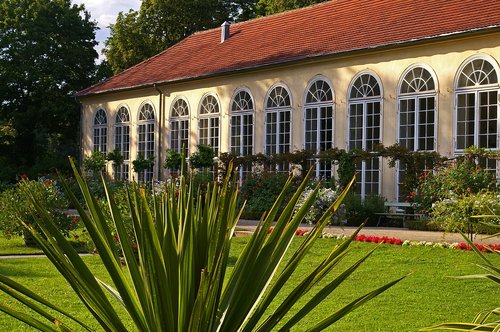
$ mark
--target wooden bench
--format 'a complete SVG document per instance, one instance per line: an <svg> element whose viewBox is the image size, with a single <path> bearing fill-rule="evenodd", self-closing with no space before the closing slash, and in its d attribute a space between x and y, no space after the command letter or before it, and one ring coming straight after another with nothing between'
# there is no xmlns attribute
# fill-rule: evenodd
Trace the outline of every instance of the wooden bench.
<svg viewBox="0 0 500 332"><path fill-rule="evenodd" d="M405 220L412 219L420 219L422 216L422 214L413 213L413 211L408 211L413 208L413 204L406 202L384 202L384 206L387 212L381 213L376 213L379 217L377 224L377 228L379 226L381 221L385 218L392 219L398 219L404 222Z"/></svg>

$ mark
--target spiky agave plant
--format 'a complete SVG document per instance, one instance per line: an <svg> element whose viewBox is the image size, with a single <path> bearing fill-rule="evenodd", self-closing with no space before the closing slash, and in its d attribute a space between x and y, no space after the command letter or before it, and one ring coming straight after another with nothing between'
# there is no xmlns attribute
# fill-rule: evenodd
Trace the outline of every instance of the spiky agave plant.
<svg viewBox="0 0 500 332"><path fill-rule="evenodd" d="M272 313L266 311L316 240L346 194L352 182L345 189L334 204L325 213L288 261L284 263L283 258L290 246L296 230L314 201L318 187L296 213L294 208L310 177L311 171L279 214L285 197L282 192L268 213L261 219L255 232L239 256L231 274L227 276L228 259L232 236L241 212L237 207L238 188L228 175L221 186L214 182L202 196L182 175L179 188L172 184L162 196L154 201L154 207L150 208L144 192L133 187L129 192L128 200L137 252L132 248L123 220L107 184L103 181L112 220L120 241L118 250L103 212L99 207L89 188L72 163L75 175L85 200L86 210L81 206L73 193L65 186L71 201L77 209L114 284L106 284L94 276L78 254L54 225L49 215L30 192L26 192L36 209L43 236L27 225L46 255L62 274L102 328L107 331L126 331L123 320L108 299L109 294L124 307L138 331L269 331L282 321L281 330L289 330L346 279L373 251L369 253L330 281L293 315L285 316L293 305L310 291L312 287L325 278L347 253L348 246L357 233L333 248L327 257L289 293ZM44 331L71 330L72 325L89 329L88 324L45 300L7 277L0 276L0 288L37 312L41 316L29 316L0 303L1 310L34 327ZM360 297L310 328L311 332L322 330L364 303L400 281L400 278ZM62 318L54 317L47 308L56 310ZM284 187L284 193L291 185L290 178ZM268 235L268 230L274 221L274 231ZM119 250L127 264L122 264Z"/></svg>

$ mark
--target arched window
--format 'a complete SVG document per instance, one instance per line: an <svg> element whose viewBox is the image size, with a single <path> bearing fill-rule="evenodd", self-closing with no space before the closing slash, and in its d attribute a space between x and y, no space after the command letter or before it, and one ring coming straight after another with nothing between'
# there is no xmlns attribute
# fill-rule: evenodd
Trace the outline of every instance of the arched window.
<svg viewBox="0 0 500 332"><path fill-rule="evenodd" d="M181 152L184 147L185 156L188 157L189 147L189 107L186 101L181 98L177 98L173 103L171 112L170 127L170 148L177 152Z"/></svg>
<svg viewBox="0 0 500 332"><path fill-rule="evenodd" d="M230 152L237 156L243 156L252 155L254 142L253 138L254 106L253 98L247 90L241 89L236 92L232 99L230 108L231 112L230 129ZM240 170L240 178L244 178L245 174L251 171L251 164L249 165L241 165Z"/></svg>
<svg viewBox="0 0 500 332"><path fill-rule="evenodd" d="M436 147L437 95L437 84L433 74L423 66L419 65L410 68L402 75L399 86L398 97L398 143L411 151L435 151ZM410 193L411 188L404 188L404 179L406 170L406 166L401 160L398 164L398 198L402 201L407 200Z"/></svg>
<svg viewBox="0 0 500 332"><path fill-rule="evenodd" d="M208 145L212 147L216 156L218 155L219 151L219 139L220 135L219 133L220 111L219 103L217 99L214 95L209 94L205 96L202 100L200 104L199 117L199 144Z"/></svg>
<svg viewBox="0 0 500 332"><path fill-rule="evenodd" d="M362 73L355 77L349 91L348 100L349 119L348 122L348 149L354 149L373 150L377 144L381 142L381 117L382 97L381 88L379 83L375 76L369 73ZM356 190L363 197L369 194L380 194L380 157L375 157L356 164L357 177Z"/></svg>
<svg viewBox="0 0 500 332"><path fill-rule="evenodd" d="M115 178L121 180L129 180L130 168L130 115L128 109L123 106L118 109L116 116L114 131L114 149L119 151L123 159L123 163L115 168Z"/></svg>
<svg viewBox="0 0 500 332"><path fill-rule="evenodd" d="M456 110L455 135L456 139L455 146L455 153L459 154L463 153L465 149L473 145L480 148L493 149L499 149L499 125L498 121L499 97L499 72L498 65L494 60L484 56L477 56L464 63L458 72L456 80ZM497 169L496 160L479 160L485 167L493 171Z"/></svg>
<svg viewBox="0 0 500 332"><path fill-rule="evenodd" d="M310 150L316 153L327 150L333 147L333 93L330 85L325 79L319 78L312 82L306 90L304 112L304 145L306 150ZM332 163L322 162L316 161L316 178L330 179L332 176Z"/></svg>
<svg viewBox="0 0 500 332"><path fill-rule="evenodd" d="M107 154L107 118L106 111L100 107L96 112L93 123L93 151L99 151Z"/></svg>
<svg viewBox="0 0 500 332"><path fill-rule="evenodd" d="M141 108L139 112L138 121L138 158L142 157L146 159L153 159L155 156L155 118L153 106L149 103L145 103ZM148 182L152 181L153 177L153 172L154 166L151 167L142 172L138 173L138 180L141 181Z"/></svg>
<svg viewBox="0 0 500 332"><path fill-rule="evenodd" d="M292 105L290 95L286 87L282 85L277 85L270 90L266 99L265 106L265 153L268 155L288 153L291 148L291 123ZM276 166L279 171L288 171L290 165L281 164Z"/></svg>

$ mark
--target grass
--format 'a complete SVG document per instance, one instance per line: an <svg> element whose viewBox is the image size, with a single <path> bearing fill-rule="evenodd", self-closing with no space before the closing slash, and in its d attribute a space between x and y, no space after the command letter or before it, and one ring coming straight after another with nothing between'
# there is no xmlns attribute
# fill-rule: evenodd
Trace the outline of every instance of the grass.
<svg viewBox="0 0 500 332"><path fill-rule="evenodd" d="M4 237L0 232L0 256L11 255L20 255L39 254L43 253L39 248L26 246L22 238L16 236L9 238Z"/></svg>
<svg viewBox="0 0 500 332"><path fill-rule="evenodd" d="M475 265L479 260L473 253L455 250L425 247L405 247L382 244L361 268L327 299L321 305L308 320L304 320L296 330L301 331L306 330L312 320L318 320L367 291L399 276L411 274L408 278L332 326L331 331L414 331L423 327L446 321L471 321L479 311L498 306L499 292L492 282L476 280L460 280L449 277L454 276L481 273ZM0 273L11 277L46 297L85 318L91 319L76 297L45 257L0 260ZM319 239L313 250L306 259L312 264L305 264L297 271L297 275L304 275L324 257L329 250L338 241L331 239ZM27 331L26 326L0 312L0 331ZM374 244L354 242L352 249L342 267L355 260L372 248ZM97 256L83 257L98 277L107 280L106 274ZM230 262L235 263L238 254L249 238L239 237L234 240ZM0 292L0 302L15 303ZM490 255L497 265L500 261L498 256ZM298 282L298 278L291 277L290 284ZM301 239L297 238L292 245L297 246ZM0 246L6 243L2 240Z"/></svg>

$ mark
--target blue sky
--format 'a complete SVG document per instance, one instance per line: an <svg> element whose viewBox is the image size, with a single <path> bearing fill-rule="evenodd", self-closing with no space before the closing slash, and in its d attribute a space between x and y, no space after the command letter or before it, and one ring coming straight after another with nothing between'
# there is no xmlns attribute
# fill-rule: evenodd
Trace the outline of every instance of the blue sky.
<svg viewBox="0 0 500 332"><path fill-rule="evenodd" d="M96 33L96 39L100 44L95 48L98 52L100 61L104 59L104 57L101 53L101 51L104 46L104 42L109 36L109 31L108 26L114 23L119 12L127 12L131 9L137 10L140 8L141 0L72 0L72 3L85 5L86 10L90 12L92 20L96 21L100 29Z"/></svg>

